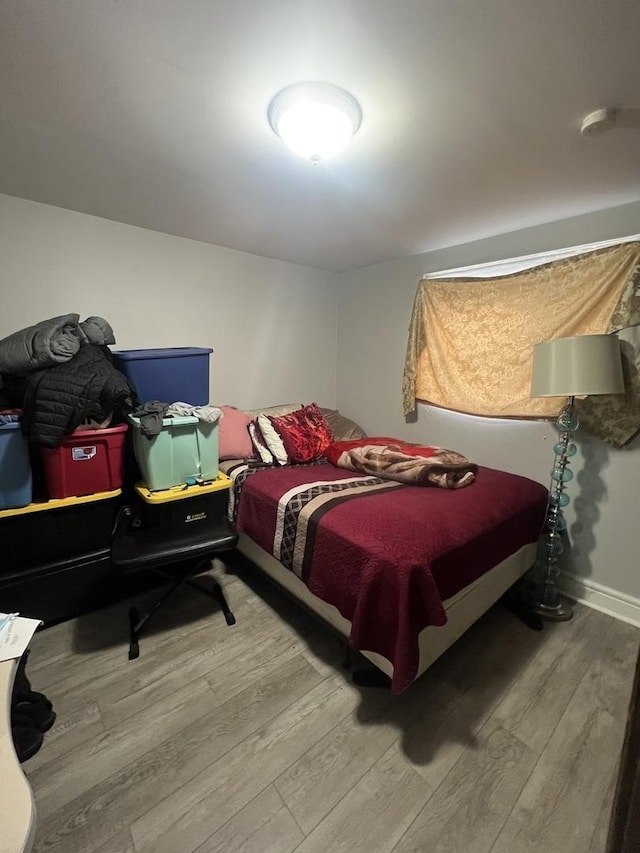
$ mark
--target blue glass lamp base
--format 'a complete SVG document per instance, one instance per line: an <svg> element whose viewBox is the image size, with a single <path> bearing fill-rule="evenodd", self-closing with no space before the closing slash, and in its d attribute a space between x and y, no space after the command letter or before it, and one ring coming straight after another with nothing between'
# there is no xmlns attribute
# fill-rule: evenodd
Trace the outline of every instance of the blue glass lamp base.
<svg viewBox="0 0 640 853"><path fill-rule="evenodd" d="M530 603L531 610L545 619L549 621L554 621L559 622L568 621L573 618L574 612L572 606L567 602L563 600L559 600L553 605L546 604L540 601L532 600Z"/></svg>
<svg viewBox="0 0 640 853"><path fill-rule="evenodd" d="M573 607L559 596L557 580L560 573L559 560L564 550L562 535L567 528L562 509L570 503L570 497L564 490L566 484L572 480L574 475L570 467L570 460L577 452L576 446L570 439L579 426L579 421L574 408L574 398L572 395L557 421L557 427L561 433L561 438L553 447L555 456L544 532L540 539L541 552L545 557L545 575L544 582L533 589L530 599L530 606L533 612L546 620L559 622L568 621L573 617Z"/></svg>

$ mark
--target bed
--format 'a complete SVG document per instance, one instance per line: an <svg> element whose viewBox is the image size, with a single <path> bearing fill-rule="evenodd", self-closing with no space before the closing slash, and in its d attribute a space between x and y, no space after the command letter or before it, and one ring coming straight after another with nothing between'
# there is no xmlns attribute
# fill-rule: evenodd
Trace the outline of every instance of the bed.
<svg viewBox="0 0 640 853"><path fill-rule="evenodd" d="M240 459L223 462L220 468L234 480L229 505L230 518L239 534L238 550L270 578L337 630L349 643L391 679L392 691L402 693L533 565L538 537L545 517L548 490L530 479L489 468L478 467L475 480L469 487L456 490L410 485L347 471L320 459L308 464L275 466Z"/></svg>

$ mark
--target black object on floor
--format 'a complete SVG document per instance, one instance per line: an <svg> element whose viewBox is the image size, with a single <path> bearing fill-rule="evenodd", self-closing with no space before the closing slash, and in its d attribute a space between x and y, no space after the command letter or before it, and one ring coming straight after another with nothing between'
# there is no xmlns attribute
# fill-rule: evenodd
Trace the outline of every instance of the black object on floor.
<svg viewBox="0 0 640 853"><path fill-rule="evenodd" d="M11 700L11 722L14 745L20 762L24 762L37 753L43 742L43 733L49 730L57 718L51 702L44 694L33 690L29 679L26 673L26 667L30 650L26 650L19 660L14 681Z"/></svg>
<svg viewBox="0 0 640 853"><path fill-rule="evenodd" d="M31 720L33 724L41 733L45 733L51 729L56 719L56 714L51 703L44 694L35 691L31 691L25 697L13 703L12 707L12 711Z"/></svg>
<svg viewBox="0 0 640 853"><path fill-rule="evenodd" d="M215 554L234 548L237 542L237 535L231 531L225 518L220 516L214 523L200 524L184 524L181 528L167 527L153 527L138 529L131 526L118 525L112 544L112 566L124 572L149 570L173 582L169 588L141 618L136 607L129 609L129 621L130 637L129 660L139 657L139 637L151 618L176 591L187 585L214 600L220 605L228 625L234 625L236 620L227 603L220 585L216 581L210 590L194 580L194 576L208 569ZM131 514L123 513L123 518L131 520Z"/></svg>
<svg viewBox="0 0 640 853"><path fill-rule="evenodd" d="M43 734L35 725L30 716L17 712L12 711L11 718L12 737L16 754L20 763L25 762L38 752L43 743L44 738Z"/></svg>

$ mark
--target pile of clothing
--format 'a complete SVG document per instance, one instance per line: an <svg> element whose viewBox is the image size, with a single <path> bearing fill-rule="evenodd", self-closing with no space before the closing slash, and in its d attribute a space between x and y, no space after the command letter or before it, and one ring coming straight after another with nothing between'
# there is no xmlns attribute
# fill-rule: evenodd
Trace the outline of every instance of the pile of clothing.
<svg viewBox="0 0 640 853"><path fill-rule="evenodd" d="M220 408L213 406L199 406L180 401L169 403L155 400L151 400L144 403L132 412L133 416L138 417L140 421L141 434L150 440L161 433L164 418L181 417L195 417L204 423L215 424L222 418L223 413Z"/></svg>
<svg viewBox="0 0 640 853"><path fill-rule="evenodd" d="M113 328L101 317L90 317L80 323L78 314L71 313L40 322L0 340L0 412L15 414L17 408L22 410L23 431L31 443L56 448L66 435L79 428L102 428L121 421L125 415L137 406L136 394L124 375L114 366L109 346L115 343Z"/></svg>

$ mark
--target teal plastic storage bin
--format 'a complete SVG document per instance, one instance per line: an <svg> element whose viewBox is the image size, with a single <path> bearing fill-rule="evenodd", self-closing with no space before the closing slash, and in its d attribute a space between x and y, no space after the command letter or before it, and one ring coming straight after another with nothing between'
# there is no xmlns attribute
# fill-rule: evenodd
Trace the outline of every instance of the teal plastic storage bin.
<svg viewBox="0 0 640 853"><path fill-rule="evenodd" d="M218 424L210 424L193 417L163 418L161 433L150 439L142 434L139 418L130 415L128 419L132 427L133 449L144 481L150 490L163 490L185 483L189 478L216 479L218 472Z"/></svg>
<svg viewBox="0 0 640 853"><path fill-rule="evenodd" d="M16 422L0 425L0 510L24 507L30 504L32 499L32 478L28 447L27 443L21 432L21 424Z"/></svg>

